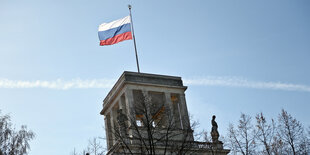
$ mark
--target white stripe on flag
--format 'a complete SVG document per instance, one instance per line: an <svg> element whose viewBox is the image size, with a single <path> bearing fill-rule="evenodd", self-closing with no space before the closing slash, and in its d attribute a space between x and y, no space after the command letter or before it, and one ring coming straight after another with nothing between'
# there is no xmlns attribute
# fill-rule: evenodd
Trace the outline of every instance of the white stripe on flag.
<svg viewBox="0 0 310 155"><path fill-rule="evenodd" d="M130 16L127 16L123 18L118 20L113 21L109 23L104 23L100 25L98 31L105 31L109 29L115 28L125 24L130 23Z"/></svg>

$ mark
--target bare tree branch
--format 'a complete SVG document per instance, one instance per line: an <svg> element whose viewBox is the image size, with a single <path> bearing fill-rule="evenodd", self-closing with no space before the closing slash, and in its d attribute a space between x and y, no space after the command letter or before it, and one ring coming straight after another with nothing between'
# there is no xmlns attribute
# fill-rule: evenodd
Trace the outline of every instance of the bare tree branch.
<svg viewBox="0 0 310 155"><path fill-rule="evenodd" d="M300 150L299 145L301 145L301 140L303 136L304 131L302 126L301 123L294 118L283 109L282 109L281 113L278 118L278 133L283 141L285 143L289 145L290 151L293 155L299 154Z"/></svg>
<svg viewBox="0 0 310 155"><path fill-rule="evenodd" d="M256 138L256 134L257 134L253 127L253 126L251 123L251 117L242 113L239 120L238 128L236 130L232 124L230 124L228 131L229 131L228 135L230 144L232 146L232 150L238 152L239 152L244 155L248 155L253 154L256 152L256 141L255 143Z"/></svg>
<svg viewBox="0 0 310 155"><path fill-rule="evenodd" d="M16 130L16 129L12 127L12 124L9 115L0 116L0 154L7 155L26 155L30 149L30 145L29 143L33 138L34 140L35 135L32 131L27 129L27 126L23 125L22 125L20 130Z"/></svg>

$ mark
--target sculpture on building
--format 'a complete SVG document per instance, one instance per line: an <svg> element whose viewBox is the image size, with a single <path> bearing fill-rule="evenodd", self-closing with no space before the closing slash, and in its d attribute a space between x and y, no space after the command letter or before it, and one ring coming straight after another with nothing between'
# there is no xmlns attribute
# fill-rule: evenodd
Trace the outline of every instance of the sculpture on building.
<svg viewBox="0 0 310 155"><path fill-rule="evenodd" d="M124 136L123 137L127 135L127 126L126 122L128 119L126 115L122 112L122 109L119 109L118 112L117 120L119 125L119 128L120 136Z"/></svg>
<svg viewBox="0 0 310 155"><path fill-rule="evenodd" d="M211 132L212 142L214 143L221 142L217 139L219 138L218 126L215 120L216 116L214 114L212 117L212 122L211 120L212 127Z"/></svg>
<svg viewBox="0 0 310 155"><path fill-rule="evenodd" d="M195 141L186 103L185 92L188 86L184 86L181 77L131 72L124 72L117 81L106 97L103 101L103 107L100 113L105 116L105 120L107 144L107 155L142 154L174 154L217 155L227 155L229 150L223 148L223 143L218 141L219 137L215 115L212 122L213 126L212 134L213 142L214 143Z"/></svg>

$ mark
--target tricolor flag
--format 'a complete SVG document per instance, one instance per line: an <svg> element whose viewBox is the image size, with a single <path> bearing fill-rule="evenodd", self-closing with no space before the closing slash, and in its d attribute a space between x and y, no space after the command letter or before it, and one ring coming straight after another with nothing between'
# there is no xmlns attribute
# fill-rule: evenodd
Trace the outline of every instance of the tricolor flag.
<svg viewBox="0 0 310 155"><path fill-rule="evenodd" d="M117 44L116 43L126 40L130 40L132 39L131 28L130 16L127 16L123 18L109 23L104 23L99 26L98 33L99 38L101 47L102 46L107 45Z"/></svg>

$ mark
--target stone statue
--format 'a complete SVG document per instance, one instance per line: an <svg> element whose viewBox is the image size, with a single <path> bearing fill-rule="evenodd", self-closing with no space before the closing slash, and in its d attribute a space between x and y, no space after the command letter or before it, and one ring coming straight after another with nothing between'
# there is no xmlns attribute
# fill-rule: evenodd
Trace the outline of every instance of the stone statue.
<svg viewBox="0 0 310 155"><path fill-rule="evenodd" d="M118 112L117 120L119 125L120 135L122 136L126 136L127 134L127 126L126 122L128 119L126 115L122 112L122 109L119 109Z"/></svg>
<svg viewBox="0 0 310 155"><path fill-rule="evenodd" d="M218 140L219 137L218 126L215 120L216 116L214 115L213 114L211 123L212 125L211 133L212 141L213 143L217 143L221 141Z"/></svg>

